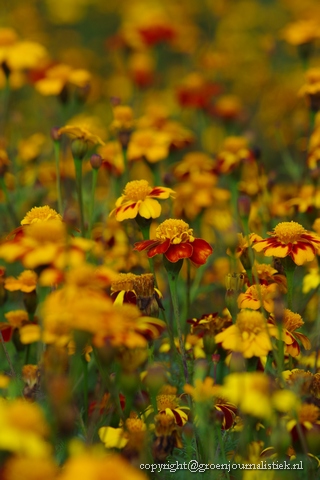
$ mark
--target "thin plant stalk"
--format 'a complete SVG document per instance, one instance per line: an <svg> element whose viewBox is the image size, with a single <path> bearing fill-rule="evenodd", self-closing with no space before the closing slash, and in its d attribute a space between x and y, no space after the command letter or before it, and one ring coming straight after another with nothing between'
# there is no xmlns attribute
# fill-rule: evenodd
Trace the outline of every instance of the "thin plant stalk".
<svg viewBox="0 0 320 480"><path fill-rule="evenodd" d="M95 196L96 186L97 186L98 174L98 169L93 169L92 172L92 186L91 191L90 206L89 225L89 232L91 233L92 228L93 224L94 216Z"/></svg>
<svg viewBox="0 0 320 480"><path fill-rule="evenodd" d="M58 212L62 215L63 210L62 209L62 200L61 189L60 168L60 142L58 141L54 141L54 152L55 158L56 178L56 188L57 194L58 208Z"/></svg>
<svg viewBox="0 0 320 480"><path fill-rule="evenodd" d="M83 198L82 177L82 160L77 158L74 158L75 169L76 173L76 183L78 200L80 213L80 225L81 233L83 237L85 236L84 219L84 211Z"/></svg>

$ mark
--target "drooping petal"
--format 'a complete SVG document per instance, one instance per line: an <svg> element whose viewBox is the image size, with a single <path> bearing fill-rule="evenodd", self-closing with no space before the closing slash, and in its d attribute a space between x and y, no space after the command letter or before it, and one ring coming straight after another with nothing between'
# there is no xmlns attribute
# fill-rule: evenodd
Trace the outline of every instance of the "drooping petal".
<svg viewBox="0 0 320 480"><path fill-rule="evenodd" d="M292 245L292 248L290 253L293 260L297 265L302 265L307 262L309 262L313 260L315 256L315 249L312 244L308 244L300 241L296 244Z"/></svg>
<svg viewBox="0 0 320 480"><path fill-rule="evenodd" d="M190 259L194 264L198 265L202 265L206 263L208 256L212 254L213 250L209 243L202 239L198 238L197 238L192 242L193 252L190 258Z"/></svg>
<svg viewBox="0 0 320 480"><path fill-rule="evenodd" d="M165 199L169 198L170 195L176 193L172 189L164 187L154 187L148 196L151 197L155 197L161 199Z"/></svg>
<svg viewBox="0 0 320 480"><path fill-rule="evenodd" d="M179 261L181 259L189 258L192 256L193 252L193 248L190 243L181 243L179 244L171 244L165 254L166 257L170 262L175 263Z"/></svg>
<svg viewBox="0 0 320 480"><path fill-rule="evenodd" d="M148 257L151 258L158 254L165 254L170 246L170 239L167 239L163 242L159 240L155 246L150 248L148 251Z"/></svg>
<svg viewBox="0 0 320 480"><path fill-rule="evenodd" d="M150 198L146 198L141 204L139 208L139 215L147 219L154 218L158 218L161 214L161 205L155 200Z"/></svg>
<svg viewBox="0 0 320 480"><path fill-rule="evenodd" d="M116 208L115 211L116 220L118 221L122 221L128 219L132 219L136 217L138 213L141 202L142 201L134 202L130 201Z"/></svg>
<svg viewBox="0 0 320 480"><path fill-rule="evenodd" d="M145 250L151 247L152 246L156 245L161 242L159 241L161 240L154 240L150 239L152 240L145 240L138 242L137 241L134 245L134 250L141 251Z"/></svg>

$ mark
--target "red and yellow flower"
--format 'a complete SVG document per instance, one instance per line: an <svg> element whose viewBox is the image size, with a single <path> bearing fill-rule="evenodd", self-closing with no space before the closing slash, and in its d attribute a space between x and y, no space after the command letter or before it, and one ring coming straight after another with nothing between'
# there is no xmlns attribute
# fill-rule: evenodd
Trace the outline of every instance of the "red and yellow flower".
<svg viewBox="0 0 320 480"><path fill-rule="evenodd" d="M292 222L282 222L277 225L272 232L269 232L270 238L259 240L253 245L253 249L259 252L263 252L265 256L273 256L283 258L290 256L296 265L300 265L312 261L319 252L320 244L320 237L312 232L305 230L303 226L296 222L290 221Z"/></svg>
<svg viewBox="0 0 320 480"><path fill-rule="evenodd" d="M288 309L284 309L283 326L283 335L282 339L285 344L285 354L290 355L296 358L300 353L300 346L298 342L299 340L302 344L306 350L311 350L311 344L309 340L305 335L295 330L301 327L304 323L301 316L297 313L295 313ZM271 315L268 321L275 325L274 317Z"/></svg>
<svg viewBox="0 0 320 480"><path fill-rule="evenodd" d="M151 187L146 180L133 180L135 181L128 182L121 197L116 202L116 208L109 215L115 215L117 221L122 221L126 219L132 219L139 215L147 219L160 217L161 213L161 206L156 199L166 199L175 193L172 189L164 187Z"/></svg>
<svg viewBox="0 0 320 480"><path fill-rule="evenodd" d="M267 311L272 313L274 305L273 299L278 291L278 285L275 283L268 285L258 285L254 284L247 289L245 293L241 293L238 298L238 305L239 309L248 308L253 310L257 310L262 307Z"/></svg>
<svg viewBox="0 0 320 480"><path fill-rule="evenodd" d="M151 258L158 254L164 254L169 262L175 263L182 259L189 259L197 266L205 264L209 255L211 255L213 250L209 243L200 238L195 238L193 235L193 230L189 228L188 224L182 220L174 219L167 219L156 228L156 238L135 243L135 250L141 251L146 249L148 257Z"/></svg>

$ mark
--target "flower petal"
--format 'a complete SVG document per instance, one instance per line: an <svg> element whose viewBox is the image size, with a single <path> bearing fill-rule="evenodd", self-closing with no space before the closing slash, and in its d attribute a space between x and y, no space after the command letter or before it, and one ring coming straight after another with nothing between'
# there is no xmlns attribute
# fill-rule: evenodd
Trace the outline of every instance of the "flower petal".
<svg viewBox="0 0 320 480"><path fill-rule="evenodd" d="M196 238L193 243L192 241L193 252L190 258L190 259L193 263L197 265L201 265L205 264L208 257L208 256L212 254L213 250L209 243L202 239L198 238Z"/></svg>
<svg viewBox="0 0 320 480"><path fill-rule="evenodd" d="M189 258L192 256L193 252L193 248L190 243L181 243L179 244L171 244L165 254L166 257L170 262L175 263L179 261L181 259Z"/></svg>
<svg viewBox="0 0 320 480"><path fill-rule="evenodd" d="M157 240L157 245L156 245L148 250L148 257L151 258L158 254L165 254L170 246L170 239L166 239L164 242L158 241Z"/></svg>
<svg viewBox="0 0 320 480"><path fill-rule="evenodd" d="M141 204L139 208L139 215L147 219L154 218L158 218L161 214L161 205L155 200L150 198L146 198Z"/></svg>

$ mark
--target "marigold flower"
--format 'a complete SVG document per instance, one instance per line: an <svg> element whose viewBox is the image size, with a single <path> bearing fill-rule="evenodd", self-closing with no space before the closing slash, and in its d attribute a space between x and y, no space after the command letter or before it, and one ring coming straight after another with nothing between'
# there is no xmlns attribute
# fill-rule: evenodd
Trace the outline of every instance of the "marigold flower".
<svg viewBox="0 0 320 480"><path fill-rule="evenodd" d="M241 352L246 359L255 356L259 357L267 355L272 348L270 336L277 336L277 331L276 327L267 326L266 320L261 312L250 310L242 310L237 316L236 323L227 328L222 332L218 333L215 338L216 343L221 343L224 349Z"/></svg>
<svg viewBox="0 0 320 480"><path fill-rule="evenodd" d="M158 413L167 415L174 418L175 423L180 426L183 426L187 422L188 418L189 407L185 406L180 406L179 398L177 396L177 388L169 385L164 385L161 389L159 393L156 398ZM150 407L150 414L152 410Z"/></svg>
<svg viewBox="0 0 320 480"><path fill-rule="evenodd" d="M115 448L122 449L126 446L126 449L133 448L138 451L144 447L144 442L146 437L147 431L147 427L144 421L133 414L125 422L124 426L118 428L108 427L101 427L98 432L100 439L104 444L108 448Z"/></svg>
<svg viewBox="0 0 320 480"><path fill-rule="evenodd" d="M180 427L176 423L174 417L165 413L160 413L154 417L155 425L155 434L156 438L153 444L152 448L152 452L153 456L156 461L162 462L166 459L168 455L171 455L174 448L182 448L183 446L181 436Z"/></svg>
<svg viewBox="0 0 320 480"><path fill-rule="evenodd" d="M302 343L303 347L307 350L311 350L311 344L308 338L303 334L299 332L296 332L297 329L304 325L304 322L299 314L295 313L288 309L284 309L283 326L283 334L284 334L282 339L285 343L285 353L294 357L297 357L300 353L300 348L298 340ZM275 325L275 322L272 315L270 315L269 322L271 319L271 323Z"/></svg>
<svg viewBox="0 0 320 480"><path fill-rule="evenodd" d="M282 32L282 36L288 43L292 45L297 46L313 42L319 37L319 24L317 20L311 19L307 19L305 20L301 20L288 24Z"/></svg>
<svg viewBox="0 0 320 480"><path fill-rule="evenodd" d="M273 256L283 258L290 256L296 265L301 265L314 259L316 254L318 254L320 246L320 237L312 232L305 230L303 226L296 222L290 221L292 222L282 222L277 225L272 232L268 232L271 238L259 240L253 245L253 249L259 252L263 252L265 256Z"/></svg>
<svg viewBox="0 0 320 480"><path fill-rule="evenodd" d="M188 224L182 220L172 219L167 219L156 228L156 239L152 240L146 240L135 244L134 249L139 251L146 250L149 258L151 258L158 254L164 254L169 262L175 263L182 259L188 258L197 266L205 264L209 255L211 255L213 249L205 240L193 237L193 230L189 228Z"/></svg>
<svg viewBox="0 0 320 480"><path fill-rule="evenodd" d="M19 290L25 293L29 293L35 290L37 285L37 275L34 271L30 270L24 270L17 278L13 277L7 277L5 280L5 289L11 291L15 291Z"/></svg>
<svg viewBox="0 0 320 480"><path fill-rule="evenodd" d="M145 129L141 130L137 130L131 135L127 153L128 160L136 160L144 157L149 163L155 163L165 159L168 155L171 142L171 136L167 132L150 129Z"/></svg>
<svg viewBox="0 0 320 480"><path fill-rule="evenodd" d="M81 140L86 143L95 145L96 144L104 145L104 143L101 138L97 135L93 134L88 130L84 127L81 126L67 125L58 130L58 135L66 134L74 140Z"/></svg>
<svg viewBox="0 0 320 480"><path fill-rule="evenodd" d="M117 221L122 221L126 219L132 219L139 215L147 219L160 217L161 213L161 206L156 199L166 199L175 193L172 189L164 187L151 187L146 180L133 180L135 181L128 182L121 197L116 202L116 208L109 215L115 215Z"/></svg>
<svg viewBox="0 0 320 480"><path fill-rule="evenodd" d="M268 285L258 285L254 284L247 289L245 293L241 293L237 299L239 309L243 309L246 308L254 310L258 310L262 306L268 312L272 312L274 305L273 299L278 291L278 285L275 283Z"/></svg>
<svg viewBox="0 0 320 480"><path fill-rule="evenodd" d="M43 73L43 78L42 78L35 82L35 87L38 92L45 96L52 95L59 95L63 89L68 83L79 88L84 88L90 84L91 77L90 73L86 70L82 69L74 69L68 65L64 64L57 64L46 69Z"/></svg>
<svg viewBox="0 0 320 480"><path fill-rule="evenodd" d="M28 212L27 213L21 222L21 225L28 225L33 224L39 222L44 222L50 220L59 220L63 221L61 215L56 212L55 210L50 208L49 206L45 205L46 206L38 207L34 207Z"/></svg>

